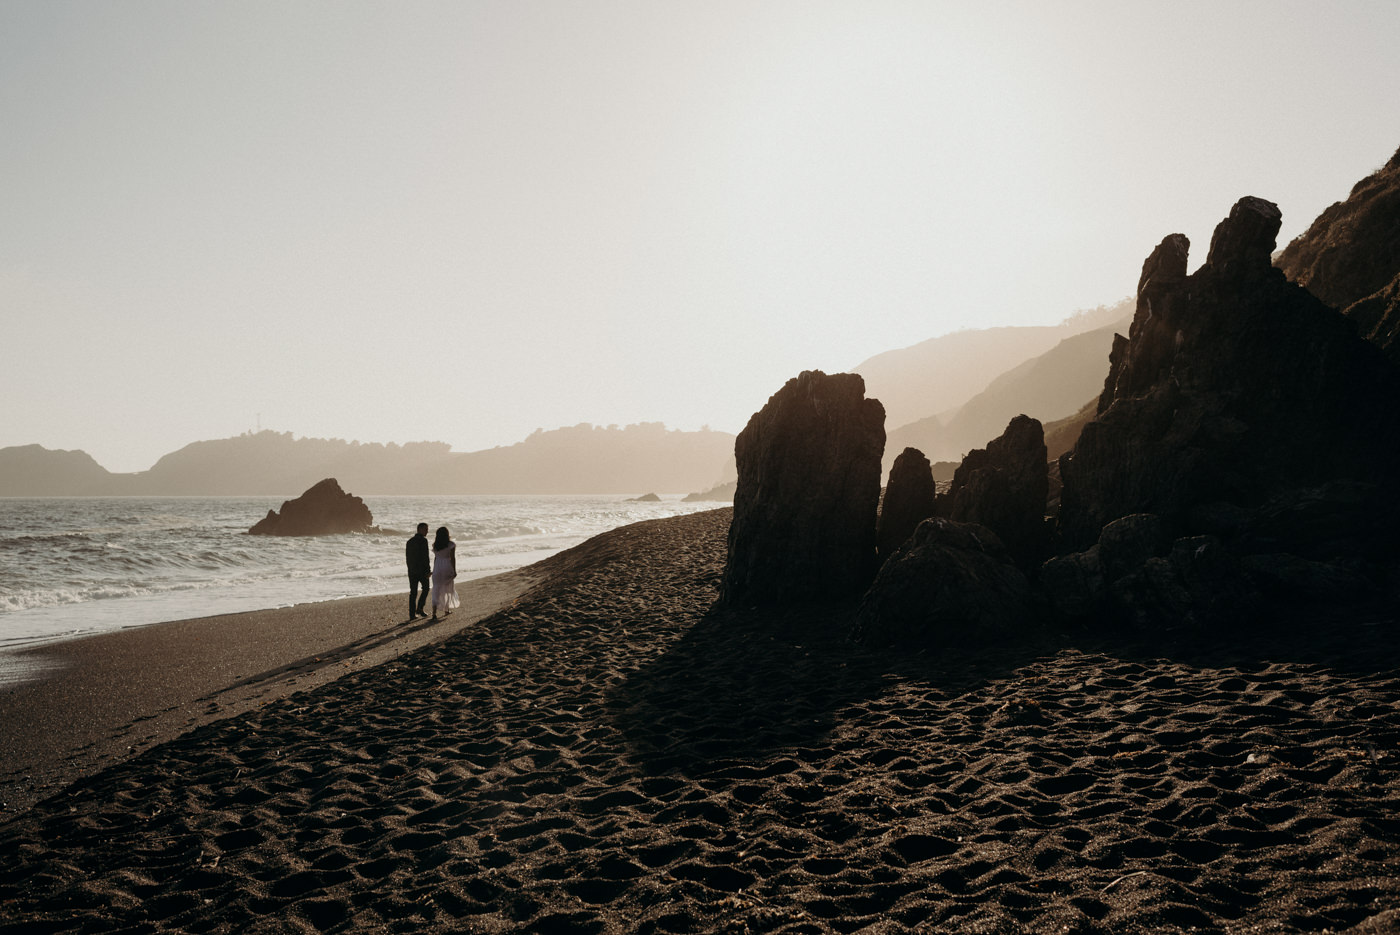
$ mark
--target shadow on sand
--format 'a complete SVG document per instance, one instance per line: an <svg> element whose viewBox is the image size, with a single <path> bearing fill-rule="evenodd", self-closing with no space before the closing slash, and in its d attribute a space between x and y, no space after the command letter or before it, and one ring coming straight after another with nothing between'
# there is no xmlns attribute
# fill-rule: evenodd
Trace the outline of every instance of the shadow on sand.
<svg viewBox="0 0 1400 935"><path fill-rule="evenodd" d="M920 681L940 695L960 694L1011 673L1057 647L1039 640L973 652L960 651L941 654L871 650L849 640L854 605L840 605L779 612L712 610L661 656L637 670L610 698L614 720L643 769L655 774L676 771L692 776L704 774L723 761L764 759L781 750L831 744L840 712L878 697L893 683Z"/></svg>
<svg viewBox="0 0 1400 935"><path fill-rule="evenodd" d="M610 696L613 718L641 767L651 774L673 772L698 777L741 761L756 761L813 746L841 748L840 724L879 719L880 696L899 686L904 696L921 693L938 702L977 692L1040 661L1066 654L1093 660L1092 665L1172 663L1200 670L1259 670L1277 664L1363 676L1393 673L1400 664L1400 628L1393 617L1316 617L1232 634L1187 632L1121 636L1043 629L1021 640L986 647L937 651L879 650L863 647L849 638L855 606L847 605L764 612L713 609L658 658L640 668Z"/></svg>

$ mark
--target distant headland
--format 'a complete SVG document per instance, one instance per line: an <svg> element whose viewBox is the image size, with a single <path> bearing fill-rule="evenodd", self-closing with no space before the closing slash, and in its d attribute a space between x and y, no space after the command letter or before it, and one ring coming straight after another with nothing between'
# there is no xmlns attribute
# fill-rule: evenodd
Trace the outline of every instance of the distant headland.
<svg viewBox="0 0 1400 935"><path fill-rule="evenodd" d="M725 432L668 430L661 422L602 427L584 423L548 431L538 430L518 444L473 452L455 452L444 442L374 443L318 438L299 438L288 432L261 431L228 438L194 442L159 459L148 472L110 473L84 451L50 450L34 444L0 449L0 496L219 496L296 494L323 477L337 477L349 489L378 495L487 494L605 494L650 491L677 493L705 490L734 477L734 436Z"/></svg>

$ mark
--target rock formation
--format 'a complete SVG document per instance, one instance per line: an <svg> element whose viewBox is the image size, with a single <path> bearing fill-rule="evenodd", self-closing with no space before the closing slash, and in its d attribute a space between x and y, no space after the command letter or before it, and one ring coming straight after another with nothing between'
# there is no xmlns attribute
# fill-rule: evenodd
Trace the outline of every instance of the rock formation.
<svg viewBox="0 0 1400 935"><path fill-rule="evenodd" d="M878 554L882 562L895 552L912 534L921 521L933 515L936 491L931 462L917 449L911 447L906 449L894 460L881 506L877 530Z"/></svg>
<svg viewBox="0 0 1400 935"><path fill-rule="evenodd" d="M1383 350L1395 363L1400 364L1400 274L1386 286L1371 295L1359 300L1346 308L1345 312L1356 324L1360 333Z"/></svg>
<svg viewBox="0 0 1400 935"><path fill-rule="evenodd" d="M1182 628L1199 629L1214 625L1236 627L1256 621L1262 605L1261 594L1244 564L1214 536L1188 537L1173 542L1166 537L1160 519L1153 514L1134 514L1105 525L1098 542L1086 551L1050 559L1041 569L1038 586L1050 607L1062 620L1094 623L1109 622L1147 634Z"/></svg>
<svg viewBox="0 0 1400 935"><path fill-rule="evenodd" d="M1116 343L1097 414L1058 465L1063 484L1057 528L1061 556L1042 567L1040 581L1051 603L1065 616L1110 615L1146 626L1248 617L1265 600L1283 606L1302 591L1328 600L1362 596L1391 572L1397 550L1387 531L1400 516L1391 488L1400 464L1400 371L1343 316L1285 277L1268 262L1281 219L1274 204L1245 197L1217 227L1205 265L1186 276L1186 237L1166 237L1144 264L1130 336ZM1282 585L1292 572L1307 582L1298 589Z"/></svg>
<svg viewBox="0 0 1400 935"><path fill-rule="evenodd" d="M949 490L937 498L936 514L958 522L976 523L991 529L999 538L1015 561L1024 568L1036 568L1045 556L1046 531L1045 516L1048 487L1048 469L1042 425L1038 420L1020 414L1011 420L1003 434L989 443L986 448L970 451L956 472Z"/></svg>
<svg viewBox="0 0 1400 935"><path fill-rule="evenodd" d="M1186 237L1168 236L1146 261L1129 338L1116 348L1096 419L1084 427L1073 451L1060 460L1062 490L1059 532L1069 550L1092 546L1104 524L1130 513L1149 512L1159 515L1171 538L1197 533L1231 534L1220 522L1229 511L1221 505L1251 508L1287 491L1342 479L1384 484L1400 464L1400 385L1396 370L1376 348L1357 338L1349 322L1268 264L1280 218L1276 207L1258 198L1244 198L1217 228L1206 263L1190 277L1184 276Z"/></svg>
<svg viewBox="0 0 1400 935"><path fill-rule="evenodd" d="M297 498L283 502L280 512L270 510L265 518L250 528L249 535L314 536L373 531L373 516L361 498L346 493L334 478L328 478L314 485Z"/></svg>
<svg viewBox="0 0 1400 935"><path fill-rule="evenodd" d="M1291 280L1304 286L1319 299L1353 319L1363 336L1385 349L1395 360L1400 361L1400 223L1400 150L1383 168L1355 185L1346 201L1333 204L1316 219L1308 230L1292 241L1279 255L1278 266Z"/></svg>
<svg viewBox="0 0 1400 935"><path fill-rule="evenodd" d="M912 537L884 563L858 609L853 637L866 645L935 648L983 644L1026 632L1034 624L1029 584L995 534L986 527L934 517L921 523Z"/></svg>
<svg viewBox="0 0 1400 935"><path fill-rule="evenodd" d="M884 440L884 409L878 400L864 398L864 381L857 375L808 371L787 382L748 423L735 442L738 477L721 600L732 607L854 597L869 584L876 564L876 524Z"/></svg>

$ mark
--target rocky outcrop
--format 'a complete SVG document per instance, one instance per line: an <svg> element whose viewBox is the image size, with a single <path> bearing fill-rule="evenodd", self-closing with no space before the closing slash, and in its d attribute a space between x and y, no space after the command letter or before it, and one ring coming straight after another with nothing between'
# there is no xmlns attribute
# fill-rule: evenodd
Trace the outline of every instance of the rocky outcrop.
<svg viewBox="0 0 1400 935"><path fill-rule="evenodd" d="M633 498L629 498L626 502L660 502L661 500L660 496L653 492Z"/></svg>
<svg viewBox="0 0 1400 935"><path fill-rule="evenodd" d="M890 472L880 511L877 532L878 553L881 561L885 560L907 540L922 521L933 515L936 493L935 482L930 462L917 448L906 448L895 460Z"/></svg>
<svg viewBox="0 0 1400 935"><path fill-rule="evenodd" d="M1268 264L1281 218L1274 204L1255 198L1243 198L1216 230L1206 263L1195 274L1185 276L1186 239L1179 234L1166 238L1145 263L1129 338L1115 349L1096 419L1085 426L1072 452L1061 458L1060 551L1080 551L1094 544L1105 524L1130 513L1156 513L1170 539L1210 533L1231 545L1242 515L1277 497L1335 480L1381 484L1400 467L1400 384L1396 370L1375 347L1359 339L1348 321Z"/></svg>
<svg viewBox="0 0 1400 935"><path fill-rule="evenodd" d="M1353 318L1363 335L1386 350L1394 359L1400 360L1400 268L1400 150L1383 168L1355 185L1345 201L1333 204L1280 253L1277 264L1290 280L1297 282L1327 304Z"/></svg>
<svg viewBox="0 0 1400 935"><path fill-rule="evenodd" d="M1356 324L1359 332L1368 340L1380 347L1394 363L1400 364L1400 273L1396 278L1381 289L1347 307L1344 311Z"/></svg>
<svg viewBox="0 0 1400 935"><path fill-rule="evenodd" d="M858 609L853 637L866 645L935 648L982 645L1026 633L1034 624L1029 584L997 536L986 527L934 517L921 523L912 537L884 563Z"/></svg>
<svg viewBox="0 0 1400 935"><path fill-rule="evenodd" d="M297 498L284 502L280 511L269 511L266 517L250 528L249 535L314 536L373 531L373 516L361 498L346 493L334 478L328 478L314 485Z"/></svg>
<svg viewBox="0 0 1400 935"><path fill-rule="evenodd" d="M970 451L956 471L949 491L938 496L935 511L939 516L959 522L980 524L992 530L999 538L1015 561L1024 568L1034 568L1044 559L1047 536L1045 516L1048 487L1047 459L1042 426L1038 420L1020 414L1011 420L1003 434L989 443L986 448Z"/></svg>
<svg viewBox="0 0 1400 935"><path fill-rule="evenodd" d="M1037 580L1049 605L1065 620L1110 620L1147 630L1184 626L1233 625L1285 615L1310 603L1333 605L1383 597L1400 554L1391 532L1400 515L1391 480L1400 469L1400 371L1373 345L1360 338L1349 320L1285 277L1268 262L1281 219L1275 205L1246 197L1217 228L1206 264L1187 277L1185 237L1167 237L1145 262L1130 337L1116 343L1096 418L1085 425L1073 450L1060 459L1059 555L1043 565Z"/></svg>
<svg viewBox="0 0 1400 935"><path fill-rule="evenodd" d="M878 400L865 399L863 379L857 375L808 371L787 382L748 423L735 442L738 478L720 601L732 607L855 597L870 583L876 564L876 522L884 441L884 409Z"/></svg>
<svg viewBox="0 0 1400 935"><path fill-rule="evenodd" d="M1189 537L1171 541L1165 534L1160 518L1151 514L1134 514L1105 525L1098 542L1085 552L1052 558L1042 567L1038 581L1043 597L1062 621L1080 624L1109 624L1147 635L1178 629L1199 629L1217 625L1235 628L1256 621L1264 608L1263 596L1245 565L1214 536Z"/></svg>

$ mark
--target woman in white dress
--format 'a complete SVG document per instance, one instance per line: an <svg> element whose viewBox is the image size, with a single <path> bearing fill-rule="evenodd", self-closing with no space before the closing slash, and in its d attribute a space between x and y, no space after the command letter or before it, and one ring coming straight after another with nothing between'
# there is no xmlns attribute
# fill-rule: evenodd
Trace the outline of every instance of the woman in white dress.
<svg viewBox="0 0 1400 935"><path fill-rule="evenodd" d="M458 604L454 581L456 575L455 556L455 543L450 540L447 527L439 527L436 532L433 544L432 595L432 619L437 620L440 608L445 617Z"/></svg>

